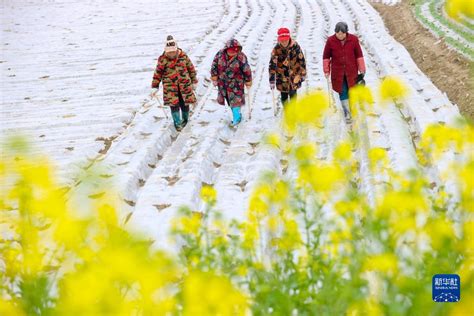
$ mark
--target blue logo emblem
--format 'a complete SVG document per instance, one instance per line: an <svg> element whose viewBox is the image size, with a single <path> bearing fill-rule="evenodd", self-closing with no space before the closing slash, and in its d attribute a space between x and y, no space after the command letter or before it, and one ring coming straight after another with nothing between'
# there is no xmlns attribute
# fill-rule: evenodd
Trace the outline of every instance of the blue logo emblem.
<svg viewBox="0 0 474 316"><path fill-rule="evenodd" d="M455 274L435 274L432 279L432 298L434 302L458 302L460 299L460 279L459 275Z"/></svg>

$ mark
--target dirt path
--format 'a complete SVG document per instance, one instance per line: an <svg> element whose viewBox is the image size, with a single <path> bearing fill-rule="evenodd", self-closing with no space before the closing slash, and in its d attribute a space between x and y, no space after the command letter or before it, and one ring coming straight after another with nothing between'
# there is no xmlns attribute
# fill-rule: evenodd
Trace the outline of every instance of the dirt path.
<svg viewBox="0 0 474 316"><path fill-rule="evenodd" d="M391 6L375 3L371 3L376 10L380 13L391 35L398 41L405 46L418 66L431 80L439 89L447 93L448 97L452 102L457 104L462 114L472 120L474 119L474 96L472 92L474 84L473 77L470 70L472 66L470 62L461 55L449 48L443 41L436 38L415 19L408 1L404 1L400 4Z"/></svg>

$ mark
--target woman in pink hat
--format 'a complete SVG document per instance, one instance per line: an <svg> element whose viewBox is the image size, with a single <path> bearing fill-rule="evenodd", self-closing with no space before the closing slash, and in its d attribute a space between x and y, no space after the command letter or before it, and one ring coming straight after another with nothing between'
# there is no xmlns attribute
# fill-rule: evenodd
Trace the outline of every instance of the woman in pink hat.
<svg viewBox="0 0 474 316"><path fill-rule="evenodd" d="M281 93L281 100L284 105L289 99L296 97L297 89L301 88L303 82L306 76L306 64L304 55L301 48L297 42L291 38L290 32L288 28L280 28L278 31L278 42L272 51L269 66L269 74L270 86L272 90L276 87Z"/></svg>

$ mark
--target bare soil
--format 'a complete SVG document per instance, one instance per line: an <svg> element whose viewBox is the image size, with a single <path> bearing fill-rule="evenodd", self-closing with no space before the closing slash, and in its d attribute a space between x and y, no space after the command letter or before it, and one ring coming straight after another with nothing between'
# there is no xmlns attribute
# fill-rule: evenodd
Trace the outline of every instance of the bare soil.
<svg viewBox="0 0 474 316"><path fill-rule="evenodd" d="M416 19L409 1L404 0L402 3L392 6L385 5L377 3L371 3L373 7L377 10L382 17L387 28L392 36L406 48L418 66L431 80L440 90L446 92L451 102L457 104L461 113L467 118L474 120L474 96L473 63L463 56L447 46L443 40L437 38L420 24Z"/></svg>

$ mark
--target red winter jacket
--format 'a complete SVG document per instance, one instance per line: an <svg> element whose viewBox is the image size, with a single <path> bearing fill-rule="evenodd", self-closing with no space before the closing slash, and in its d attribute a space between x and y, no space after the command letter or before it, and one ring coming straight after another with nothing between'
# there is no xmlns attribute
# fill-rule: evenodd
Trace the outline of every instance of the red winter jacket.
<svg viewBox="0 0 474 316"><path fill-rule="evenodd" d="M325 74L331 73L331 80L334 91L341 93L343 84L344 75L346 76L349 88L356 84L358 72L365 73L365 64L362 51L357 36L347 33L346 41L339 41L335 35L330 36L327 40L324 50L323 57L323 68Z"/></svg>

